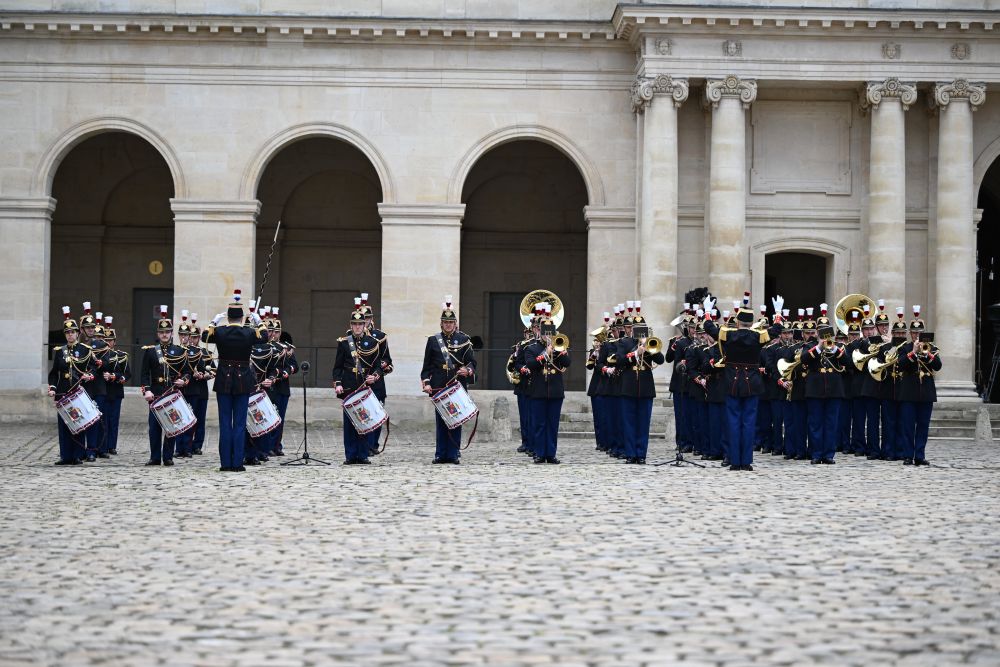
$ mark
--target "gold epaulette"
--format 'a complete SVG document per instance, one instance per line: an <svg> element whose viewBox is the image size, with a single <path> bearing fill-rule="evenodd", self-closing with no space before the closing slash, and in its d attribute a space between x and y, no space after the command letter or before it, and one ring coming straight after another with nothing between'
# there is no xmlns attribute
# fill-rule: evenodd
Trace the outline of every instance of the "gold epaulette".
<svg viewBox="0 0 1000 667"><path fill-rule="evenodd" d="M145 345L141 347L142 350L146 350L155 348L157 346L155 345Z"/></svg>
<svg viewBox="0 0 1000 667"><path fill-rule="evenodd" d="M53 347L53 351L59 351L63 349L63 346L59 345L61 346L55 346Z"/></svg>
<svg viewBox="0 0 1000 667"><path fill-rule="evenodd" d="M770 341L770 337L768 332L765 330L761 330L759 337L759 343L764 344Z"/></svg>
<svg viewBox="0 0 1000 667"><path fill-rule="evenodd" d="M337 342L342 342L347 340L347 337L345 336L337 338Z"/></svg>

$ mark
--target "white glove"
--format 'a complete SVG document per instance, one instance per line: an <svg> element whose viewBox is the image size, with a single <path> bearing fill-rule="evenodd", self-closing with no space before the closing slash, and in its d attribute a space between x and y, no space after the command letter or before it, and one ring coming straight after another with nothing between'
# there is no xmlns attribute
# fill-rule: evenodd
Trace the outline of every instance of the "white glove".
<svg viewBox="0 0 1000 667"><path fill-rule="evenodd" d="M774 312L780 315L783 309L784 302L784 298L780 295L776 295L772 300L772 304L774 308Z"/></svg>
<svg viewBox="0 0 1000 667"><path fill-rule="evenodd" d="M262 320L256 312L251 312L249 315L251 322L256 326L262 325Z"/></svg>
<svg viewBox="0 0 1000 667"><path fill-rule="evenodd" d="M226 317L226 313L218 313L211 321L212 326L217 326Z"/></svg>
<svg viewBox="0 0 1000 667"><path fill-rule="evenodd" d="M703 308L704 312L710 313L714 309L717 300L708 295L703 302Z"/></svg>

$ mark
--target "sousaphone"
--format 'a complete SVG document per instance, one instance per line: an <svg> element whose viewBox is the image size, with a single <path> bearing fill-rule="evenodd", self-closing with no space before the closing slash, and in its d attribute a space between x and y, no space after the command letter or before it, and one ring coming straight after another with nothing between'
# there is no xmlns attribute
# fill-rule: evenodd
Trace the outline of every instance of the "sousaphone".
<svg viewBox="0 0 1000 667"><path fill-rule="evenodd" d="M525 327L530 327L532 318L534 314L534 308L537 303L545 302L552 306L551 318L557 330L561 324L565 315L562 301L555 293L548 290L540 289L536 289L525 295L521 302L519 309L520 317Z"/></svg>
<svg viewBox="0 0 1000 667"><path fill-rule="evenodd" d="M876 312L876 304L871 298L863 294L857 293L847 295L838 301L834 310L834 322L838 330L847 336L849 324L860 324L864 317L864 311L863 306L868 304L870 313ZM859 315L854 318L850 317L851 311L856 311Z"/></svg>

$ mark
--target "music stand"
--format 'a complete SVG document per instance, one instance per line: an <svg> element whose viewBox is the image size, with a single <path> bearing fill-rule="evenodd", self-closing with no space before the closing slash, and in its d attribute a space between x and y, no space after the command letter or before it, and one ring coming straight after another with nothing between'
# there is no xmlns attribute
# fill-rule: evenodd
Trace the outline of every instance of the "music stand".
<svg viewBox="0 0 1000 667"><path fill-rule="evenodd" d="M310 369L310 365L308 361L303 361L299 367L302 377L303 403L303 428L304 426L303 440L301 444L303 452L301 456L281 463L282 466L295 465L307 465L311 463L315 463L325 465L330 465L329 462L316 458L310 456L308 449L307 395L306 376Z"/></svg>

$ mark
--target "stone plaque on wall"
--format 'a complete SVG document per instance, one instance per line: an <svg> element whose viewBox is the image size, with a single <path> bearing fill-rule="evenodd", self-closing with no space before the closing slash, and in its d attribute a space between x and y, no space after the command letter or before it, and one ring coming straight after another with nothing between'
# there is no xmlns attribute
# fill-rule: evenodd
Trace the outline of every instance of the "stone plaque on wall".
<svg viewBox="0 0 1000 667"><path fill-rule="evenodd" d="M751 177L750 182L751 194L773 194L779 192L818 192L834 195L851 195L851 140L852 106L848 101L765 101L757 101L752 108Z"/></svg>

